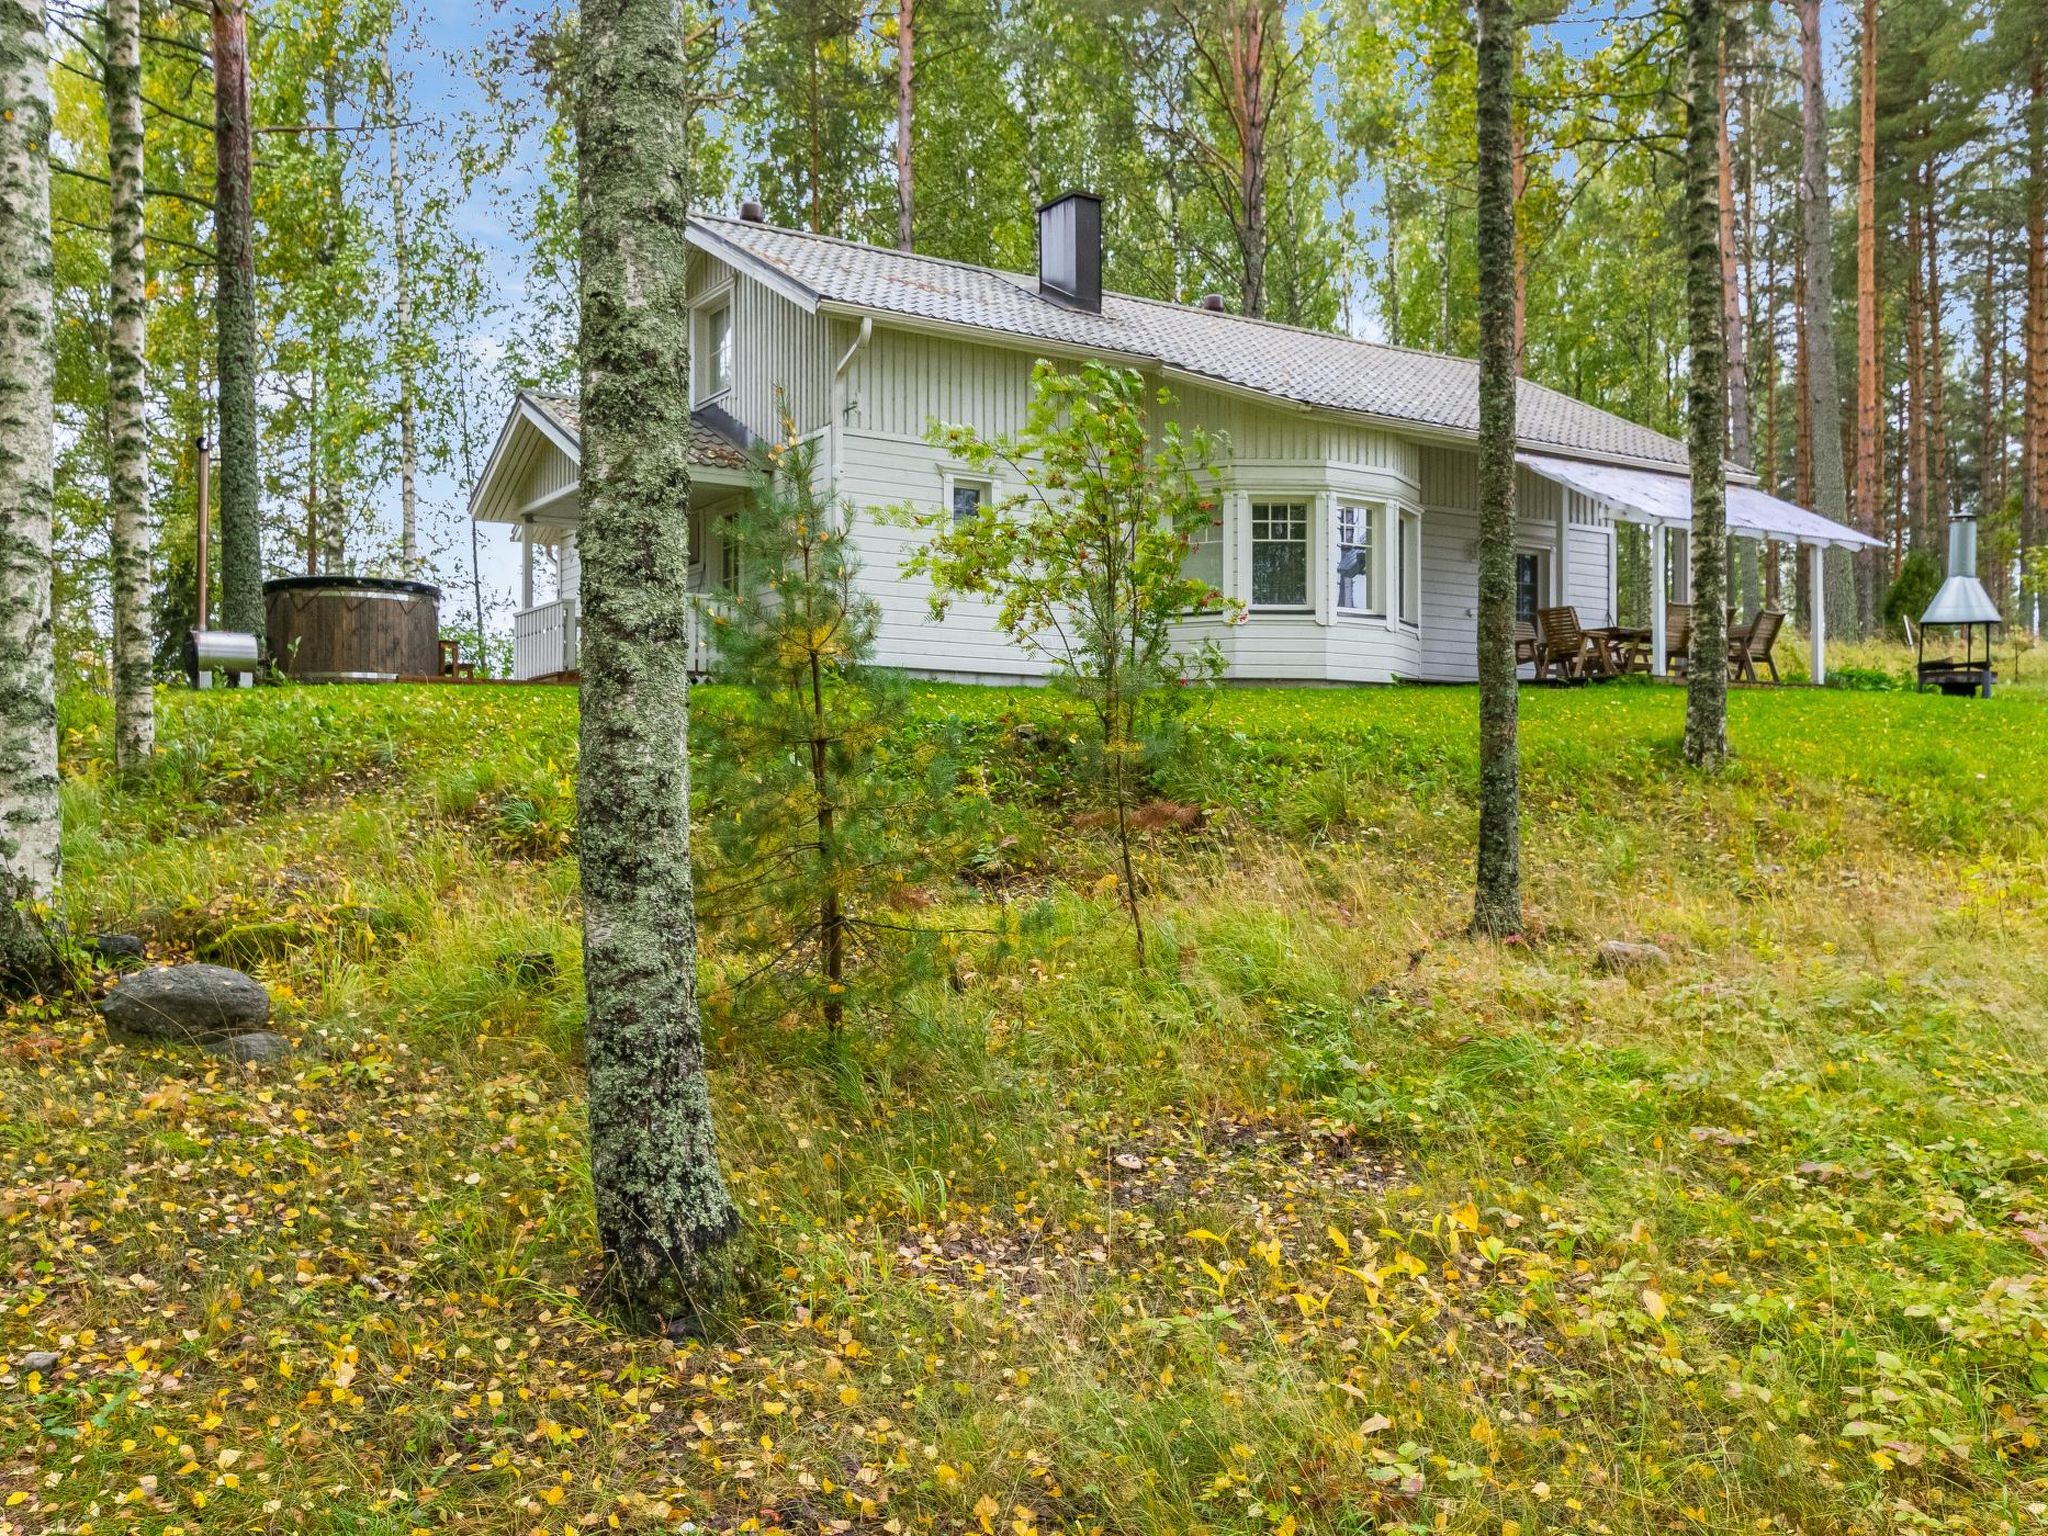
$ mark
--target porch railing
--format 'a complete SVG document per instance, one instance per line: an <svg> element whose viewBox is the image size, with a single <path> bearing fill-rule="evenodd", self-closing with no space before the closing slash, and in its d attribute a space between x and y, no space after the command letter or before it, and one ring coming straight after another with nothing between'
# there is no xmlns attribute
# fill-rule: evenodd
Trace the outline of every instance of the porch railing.
<svg viewBox="0 0 2048 1536"><path fill-rule="evenodd" d="M522 681L574 672L579 664L580 613L576 597L560 599L514 614L513 679ZM697 679L708 678L714 669L715 636L711 613L725 601L719 594L691 594L686 642L690 674Z"/></svg>

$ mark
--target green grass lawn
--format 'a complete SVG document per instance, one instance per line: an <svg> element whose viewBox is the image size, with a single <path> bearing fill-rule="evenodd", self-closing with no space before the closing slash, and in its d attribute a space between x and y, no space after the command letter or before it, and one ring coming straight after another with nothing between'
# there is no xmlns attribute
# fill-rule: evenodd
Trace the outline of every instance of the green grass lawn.
<svg viewBox="0 0 2048 1536"><path fill-rule="evenodd" d="M1156 834L1143 850L1164 963L1134 971L1099 835L1079 828L1063 705L1044 692L921 689L917 728L965 735L975 784L1001 810L1006 875L937 894L964 928L1035 913L1015 947L962 938L950 978L832 1044L807 1028L710 1021L726 1159L750 1223L708 1341L678 1345L625 1332L599 1308L582 1137L570 691L508 687L284 690L167 699L162 758L146 785L113 782L104 704L69 700L64 719L71 922L145 932L159 958L221 955L263 977L299 1050L288 1069L112 1043L82 1005L16 1007L0 1027L0 1218L7 1236L0 1400L0 1532L578 1532L591 1529L1213 1532L2011 1531L2048 1525L2048 702L2028 688L1983 704L1891 693L1743 689L1731 702L1736 767L1705 781L1678 764L1679 690L1625 684L1524 696L1530 940L1498 949L1467 941L1475 705L1468 689L1228 692L1157 772L1162 793L1209 809L1201 830ZM1625 979L1594 965L1601 940L1653 940L1671 963Z"/></svg>

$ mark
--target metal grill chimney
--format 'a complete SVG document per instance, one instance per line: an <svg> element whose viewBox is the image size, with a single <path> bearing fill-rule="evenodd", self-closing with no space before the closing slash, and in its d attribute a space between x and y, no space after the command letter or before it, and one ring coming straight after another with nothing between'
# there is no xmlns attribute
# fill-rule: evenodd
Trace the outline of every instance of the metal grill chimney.
<svg viewBox="0 0 2048 1536"><path fill-rule="evenodd" d="M1049 201L1038 210L1039 236L1039 290L1042 296L1066 307L1093 313L1101 313L1102 225L1102 201L1096 194L1076 190Z"/></svg>
<svg viewBox="0 0 2048 1536"><path fill-rule="evenodd" d="M1963 512L1953 517L1950 522L1948 577L1921 618L1922 625L2002 623L2002 615L1976 575L1977 532L1975 516Z"/></svg>

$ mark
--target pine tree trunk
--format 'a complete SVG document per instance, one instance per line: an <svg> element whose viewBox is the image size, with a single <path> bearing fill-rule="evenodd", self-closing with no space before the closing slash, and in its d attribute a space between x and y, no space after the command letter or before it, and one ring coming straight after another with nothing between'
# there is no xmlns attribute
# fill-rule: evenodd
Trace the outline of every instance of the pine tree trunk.
<svg viewBox="0 0 2048 1536"><path fill-rule="evenodd" d="M898 201L898 247L904 251L913 251L913 216L914 202L912 141L914 97L914 0L898 0L898 31L897 50L898 84L896 143L895 147Z"/></svg>
<svg viewBox="0 0 2048 1536"><path fill-rule="evenodd" d="M2004 434L1998 412L1996 359L1998 348L1997 305L1997 252L1995 223L1987 222L1984 252L1982 299L1978 321L1981 375L1980 406L1980 443L1978 473L1978 517L1989 518L2002 501L1999 472L2005 452ZM1996 563L1985 574L1996 583L1993 591L2010 618L2012 612L2005 604L2011 588L2005 571Z"/></svg>
<svg viewBox="0 0 2048 1536"><path fill-rule="evenodd" d="M740 1225L719 1164L697 1000L688 787L688 468L686 72L676 0L583 0L577 131L581 252L582 561L581 754L578 782L578 845L584 913L590 1153L598 1227L616 1288L629 1297L655 1297L707 1281L710 1261Z"/></svg>
<svg viewBox="0 0 2048 1536"><path fill-rule="evenodd" d="M1876 179L1877 0L1862 0L1862 30L1860 43L1858 225L1857 268L1858 365L1855 506L1856 526L1874 536L1883 538L1881 504L1884 479L1883 372L1877 280ZM1866 633L1875 609L1874 589L1882 550L1870 549L1857 554L1858 633Z"/></svg>
<svg viewBox="0 0 2048 1536"><path fill-rule="evenodd" d="M1926 362L1927 370L1927 431L1928 435L1926 548L1941 558L1949 512L1948 497L1945 367L1942 331L1942 299L1940 245L1940 175L1938 165L1931 157L1927 165L1927 207L1924 230L1926 249L1926 279L1924 292L1927 320Z"/></svg>
<svg viewBox="0 0 2048 1536"><path fill-rule="evenodd" d="M214 220L215 226L221 618L222 628L264 636L256 384L258 367L253 265L252 154L245 0L211 0L214 57L216 182Z"/></svg>
<svg viewBox="0 0 2048 1536"><path fill-rule="evenodd" d="M1512 135L1515 28L1512 0L1477 0L1478 60L1477 101L1480 420L1478 448L1479 554L1477 636L1480 695L1480 817L1473 930L1496 938L1518 933L1522 927L1517 670L1515 656L1514 572L1517 379L1515 348L1515 224Z"/></svg>
<svg viewBox="0 0 2048 1536"><path fill-rule="evenodd" d="M48 46L42 0L0 0L0 557L0 989L37 987L50 969L43 922L20 904L52 900L60 875L60 834L52 613L53 269L49 195L49 160L52 112Z"/></svg>
<svg viewBox="0 0 2048 1536"><path fill-rule="evenodd" d="M1715 767L1728 757L1726 725L1728 675L1726 633L1727 554L1724 458L1726 402L1723 259L1721 248L1716 141L1720 119L1719 65L1723 29L1722 0L1687 0L1686 19L1689 70L1685 173L1689 353L1688 422L1691 482L1691 622L1684 755L1696 767Z"/></svg>
<svg viewBox="0 0 2048 1536"><path fill-rule="evenodd" d="M1806 424L1812 480L1810 507L1836 522L1849 521L1833 326L1833 289L1825 100L1822 89L1820 0L1799 0L1802 71L1802 151L1800 184L1803 288L1801 303L1807 346ZM1829 632L1847 634L1854 611L1854 593L1845 559L1828 558ZM1802 579L1800 602L1806 604L1811 585Z"/></svg>
<svg viewBox="0 0 2048 1536"><path fill-rule="evenodd" d="M397 378L399 397L401 522L401 567L410 576L420 565L417 525L417 461L416 406L413 363L412 301L405 176L399 133L399 103L388 29L382 40L392 233Z"/></svg>
<svg viewBox="0 0 2048 1536"><path fill-rule="evenodd" d="M2026 293L2022 345L2025 358L2021 458L2022 480L2022 541L2029 550L2048 542L2048 66L2037 60L2032 70L2028 120L2028 149ZM2039 583L2028 583L2030 601L2027 623L2036 623Z"/></svg>
<svg viewBox="0 0 2048 1536"><path fill-rule="evenodd" d="M108 0L105 27L110 199L109 480L112 607L112 674L117 768L125 771L149 759L154 747L153 652L150 616L152 573L157 531L149 494L145 387L144 138L141 95L140 0Z"/></svg>
<svg viewBox="0 0 2048 1536"><path fill-rule="evenodd" d="M1925 344L1925 310L1922 274L1924 223L1920 208L1909 209L1907 221L1908 256L1904 322L1905 355L1904 461L1899 470L1904 504L1900 538L1894 541L1895 549L1927 547L1928 512L1927 363ZM1892 571L1895 576L1901 557L1895 552Z"/></svg>

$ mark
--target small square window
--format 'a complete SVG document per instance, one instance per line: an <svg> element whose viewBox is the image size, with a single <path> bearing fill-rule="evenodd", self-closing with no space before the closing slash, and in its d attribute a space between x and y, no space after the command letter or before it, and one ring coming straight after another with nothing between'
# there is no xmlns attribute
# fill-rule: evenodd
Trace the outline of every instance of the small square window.
<svg viewBox="0 0 2048 1536"><path fill-rule="evenodd" d="M982 509L992 498L992 488L988 481L955 478L949 484L951 523L956 527L977 520Z"/></svg>
<svg viewBox="0 0 2048 1536"><path fill-rule="evenodd" d="M733 383L733 343L730 304L722 302L702 312L701 333L698 341L699 355L700 400L712 400L729 392Z"/></svg>

